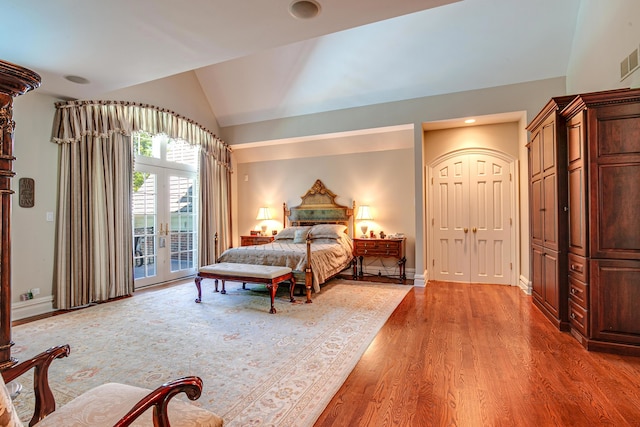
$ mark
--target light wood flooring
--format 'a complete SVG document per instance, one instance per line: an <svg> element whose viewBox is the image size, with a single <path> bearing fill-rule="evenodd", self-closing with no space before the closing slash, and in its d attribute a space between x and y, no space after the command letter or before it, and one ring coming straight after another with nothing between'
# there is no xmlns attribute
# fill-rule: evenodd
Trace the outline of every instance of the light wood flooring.
<svg viewBox="0 0 640 427"><path fill-rule="evenodd" d="M343 426L536 426L640 426L640 357L622 356L586 351L570 334L558 331L533 305L530 298L517 288L495 285L469 285L430 281L425 288L413 288L379 333L351 374L317 421L314 427Z"/></svg>

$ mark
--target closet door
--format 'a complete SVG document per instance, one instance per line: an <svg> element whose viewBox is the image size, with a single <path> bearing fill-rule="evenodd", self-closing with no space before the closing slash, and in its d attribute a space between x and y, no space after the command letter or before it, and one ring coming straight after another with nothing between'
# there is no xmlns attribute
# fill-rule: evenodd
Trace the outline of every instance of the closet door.
<svg viewBox="0 0 640 427"><path fill-rule="evenodd" d="M504 160L484 153L472 153L444 160L432 168L432 245L432 279L457 282L507 284L512 284L511 202L510 165Z"/></svg>
<svg viewBox="0 0 640 427"><path fill-rule="evenodd" d="M478 283L510 284L512 267L511 228L512 224L511 213L510 165L504 160L486 155L472 155L469 160L469 190L469 218L471 245L471 282Z"/></svg>

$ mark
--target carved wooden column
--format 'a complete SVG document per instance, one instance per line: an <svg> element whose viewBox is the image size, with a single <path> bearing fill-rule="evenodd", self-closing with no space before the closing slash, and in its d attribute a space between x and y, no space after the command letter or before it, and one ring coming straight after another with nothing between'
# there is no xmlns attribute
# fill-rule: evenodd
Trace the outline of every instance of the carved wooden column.
<svg viewBox="0 0 640 427"><path fill-rule="evenodd" d="M11 240L10 231L11 199L13 191L11 189L11 179L15 174L12 169L13 161L13 133L15 126L12 107L14 97L25 93L40 86L41 79L39 75L25 68L0 60L0 205L0 371L18 362L11 355L11 347L13 343L11 339Z"/></svg>

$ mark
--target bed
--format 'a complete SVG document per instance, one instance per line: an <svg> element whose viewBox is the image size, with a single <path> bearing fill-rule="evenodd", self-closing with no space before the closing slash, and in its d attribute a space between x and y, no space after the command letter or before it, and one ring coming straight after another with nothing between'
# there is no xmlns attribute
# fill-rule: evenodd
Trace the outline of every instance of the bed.
<svg viewBox="0 0 640 427"><path fill-rule="evenodd" d="M273 243L227 249L218 257L217 262L235 263L291 267L297 283L303 283L306 288L307 303L311 302L311 289L319 293L321 285L353 264L353 216L354 208L341 205L335 202L336 195L324 186L320 180L316 180L313 186L301 197L302 201L300 205L289 209L283 203L284 229L275 236Z"/></svg>

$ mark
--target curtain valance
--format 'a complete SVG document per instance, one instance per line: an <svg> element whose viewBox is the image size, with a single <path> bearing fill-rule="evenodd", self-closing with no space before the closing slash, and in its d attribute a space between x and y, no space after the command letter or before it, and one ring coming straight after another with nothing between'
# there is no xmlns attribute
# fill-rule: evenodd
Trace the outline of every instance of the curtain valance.
<svg viewBox="0 0 640 427"><path fill-rule="evenodd" d="M230 170L231 166L231 148L212 133L193 121L179 115L174 112L150 105L121 101L69 101L55 104L56 108L52 133L52 142L59 144L78 142L85 136L90 135L96 137L107 138L114 133L130 136L132 132L145 131L154 134L165 134L174 139L180 139L192 144L201 146L205 153Z"/></svg>

